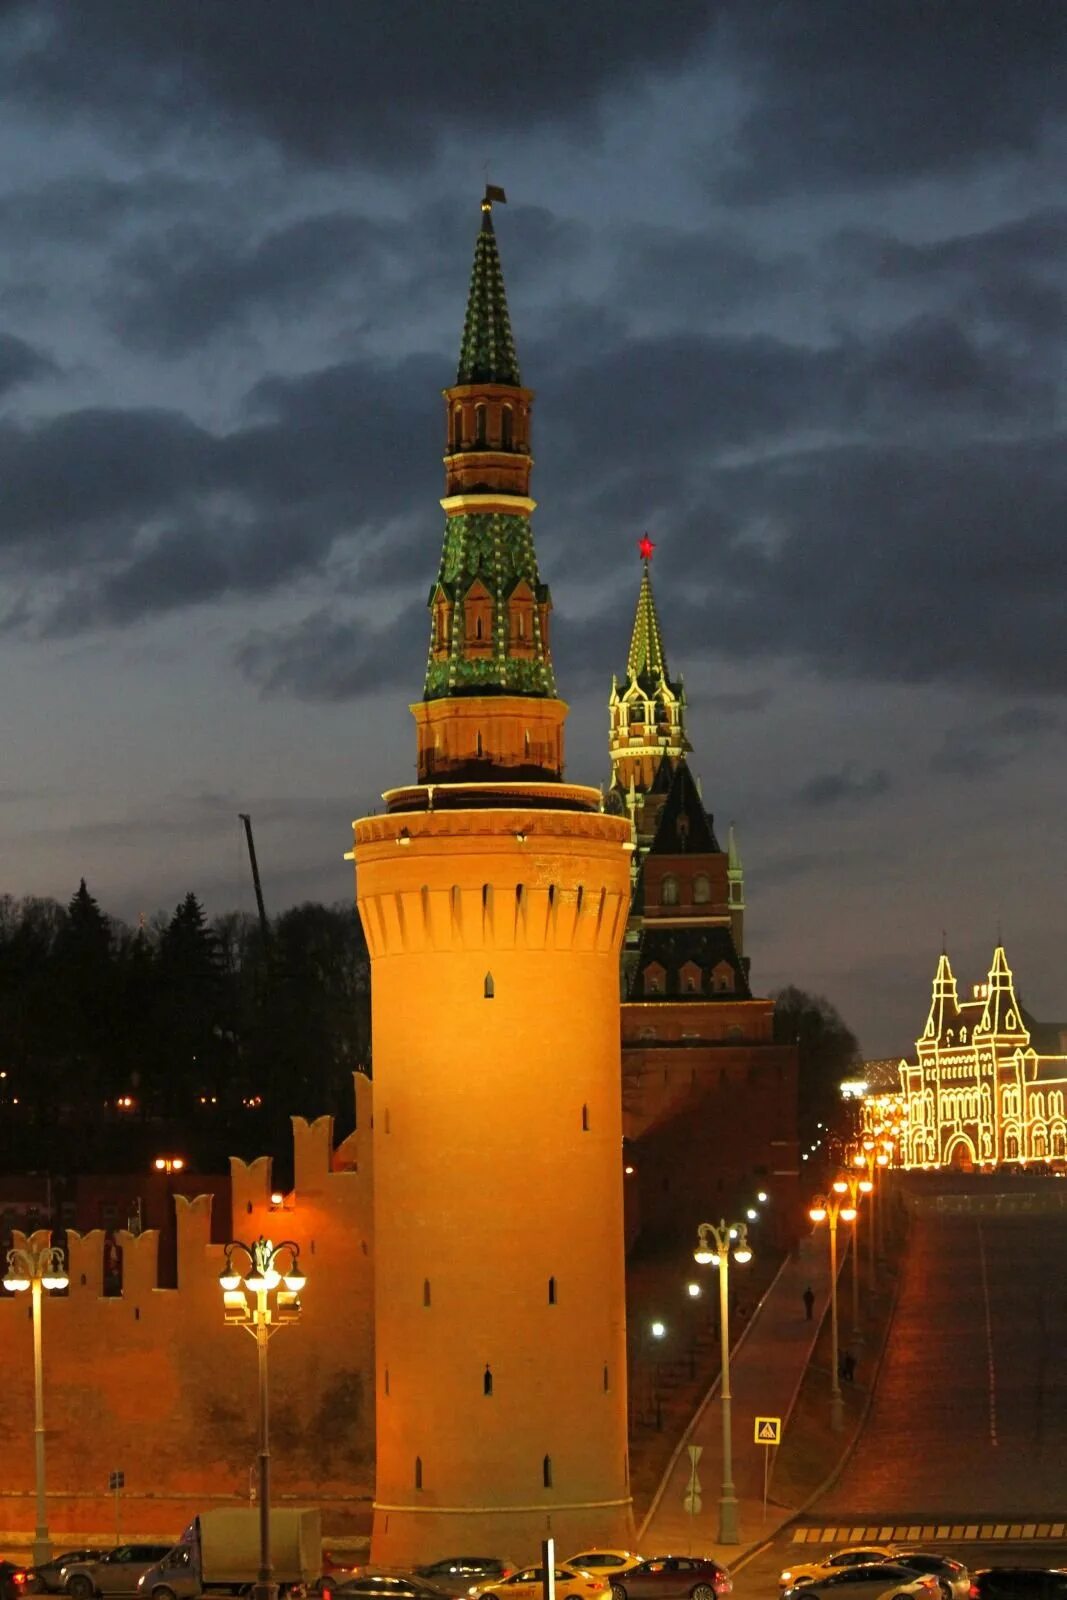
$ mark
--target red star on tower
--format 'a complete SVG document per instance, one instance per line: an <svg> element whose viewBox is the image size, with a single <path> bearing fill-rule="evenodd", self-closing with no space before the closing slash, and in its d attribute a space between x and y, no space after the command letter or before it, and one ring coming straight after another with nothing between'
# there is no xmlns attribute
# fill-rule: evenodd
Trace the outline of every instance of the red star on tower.
<svg viewBox="0 0 1067 1600"><path fill-rule="evenodd" d="M650 538L646 532L639 541L639 552L643 561L648 562L652 557L656 545Z"/></svg>

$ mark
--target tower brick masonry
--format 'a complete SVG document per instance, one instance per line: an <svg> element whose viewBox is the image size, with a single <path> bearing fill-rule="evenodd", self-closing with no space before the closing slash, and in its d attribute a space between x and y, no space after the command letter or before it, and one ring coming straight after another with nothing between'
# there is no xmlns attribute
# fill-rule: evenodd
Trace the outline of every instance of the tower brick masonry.
<svg viewBox="0 0 1067 1600"><path fill-rule="evenodd" d="M521 390L488 201L478 242L457 389L448 392L447 518L442 574L430 594L431 643L425 699L416 706L421 784L385 795L386 812L355 823L357 898L371 956L375 1088L376 1364L377 1474L372 1553L375 1562L407 1563L472 1549L529 1557L549 1531L565 1543L628 1543L633 1533L627 1461L618 965L631 891L629 822L603 814L598 791L562 782L562 703L556 699L547 636L548 592L538 577L529 526L532 501L513 495L517 474L503 469L516 454L528 469L529 391ZM494 447L469 473L455 457L469 443Z"/></svg>

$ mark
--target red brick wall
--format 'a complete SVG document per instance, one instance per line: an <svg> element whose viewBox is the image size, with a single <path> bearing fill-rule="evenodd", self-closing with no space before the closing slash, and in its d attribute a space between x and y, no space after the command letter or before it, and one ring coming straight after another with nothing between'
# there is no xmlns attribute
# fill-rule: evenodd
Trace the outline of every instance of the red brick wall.
<svg viewBox="0 0 1067 1600"><path fill-rule="evenodd" d="M177 1289L157 1288L158 1233L118 1234L124 1257L122 1294L103 1297L104 1233L70 1234L70 1294L46 1297L43 1320L49 1521L55 1537L109 1534L114 1528L114 1504L106 1489L110 1470L126 1472L122 1533L170 1537L205 1504L247 1502L256 1445L256 1359L253 1341L242 1329L224 1325L218 1279L224 1251L211 1240L211 1198L177 1199ZM307 1274L302 1321L271 1340L273 1492L276 1499L322 1503L325 1531L342 1534L368 1527L373 1473L373 1410L370 1086L357 1078L358 1131L333 1152L331 1119L294 1119L295 1185L283 1208L272 1208L270 1160L232 1163L232 1236L251 1242L259 1234L298 1241ZM5 1376L5 1447L0 1456L0 1532L23 1532L33 1526L33 1414L32 1341L28 1296L0 1296L0 1368Z"/></svg>

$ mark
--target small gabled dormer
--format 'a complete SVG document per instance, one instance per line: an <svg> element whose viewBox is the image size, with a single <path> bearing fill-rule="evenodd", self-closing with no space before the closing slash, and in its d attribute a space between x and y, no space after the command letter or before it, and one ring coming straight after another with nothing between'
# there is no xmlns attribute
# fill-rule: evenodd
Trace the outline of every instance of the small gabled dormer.
<svg viewBox="0 0 1067 1600"><path fill-rule="evenodd" d="M447 658L452 647L453 605L451 599L442 585L438 584L431 596L431 659L442 660Z"/></svg>
<svg viewBox="0 0 1067 1600"><path fill-rule="evenodd" d="M494 604L492 596L481 578L475 578L467 590L464 599L464 653L472 658L487 657L493 653Z"/></svg>
<svg viewBox="0 0 1067 1600"><path fill-rule="evenodd" d="M532 658L534 654L535 598L532 588L526 579L519 579L508 598L508 646L510 655L524 659Z"/></svg>
<svg viewBox="0 0 1067 1600"><path fill-rule="evenodd" d="M701 969L697 963L689 961L682 966L679 973L679 983L681 995L698 995L702 993L703 985L703 979Z"/></svg>
<svg viewBox="0 0 1067 1600"><path fill-rule="evenodd" d="M656 961L648 963L643 969L641 973L643 992L646 997L666 994L666 972L664 967Z"/></svg>

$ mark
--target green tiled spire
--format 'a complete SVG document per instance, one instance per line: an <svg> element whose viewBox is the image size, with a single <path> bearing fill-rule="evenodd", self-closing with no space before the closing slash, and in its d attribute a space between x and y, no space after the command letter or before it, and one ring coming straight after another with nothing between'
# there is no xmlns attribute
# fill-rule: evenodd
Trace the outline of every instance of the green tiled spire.
<svg viewBox="0 0 1067 1600"><path fill-rule="evenodd" d="M630 682L646 679L668 678L667 667L658 618L650 580L649 562L645 558L627 666L627 677Z"/></svg>
<svg viewBox="0 0 1067 1600"><path fill-rule="evenodd" d="M456 384L495 383L518 386L522 382L511 328L502 271L492 220L491 200L482 203L482 226L477 240L457 375Z"/></svg>

